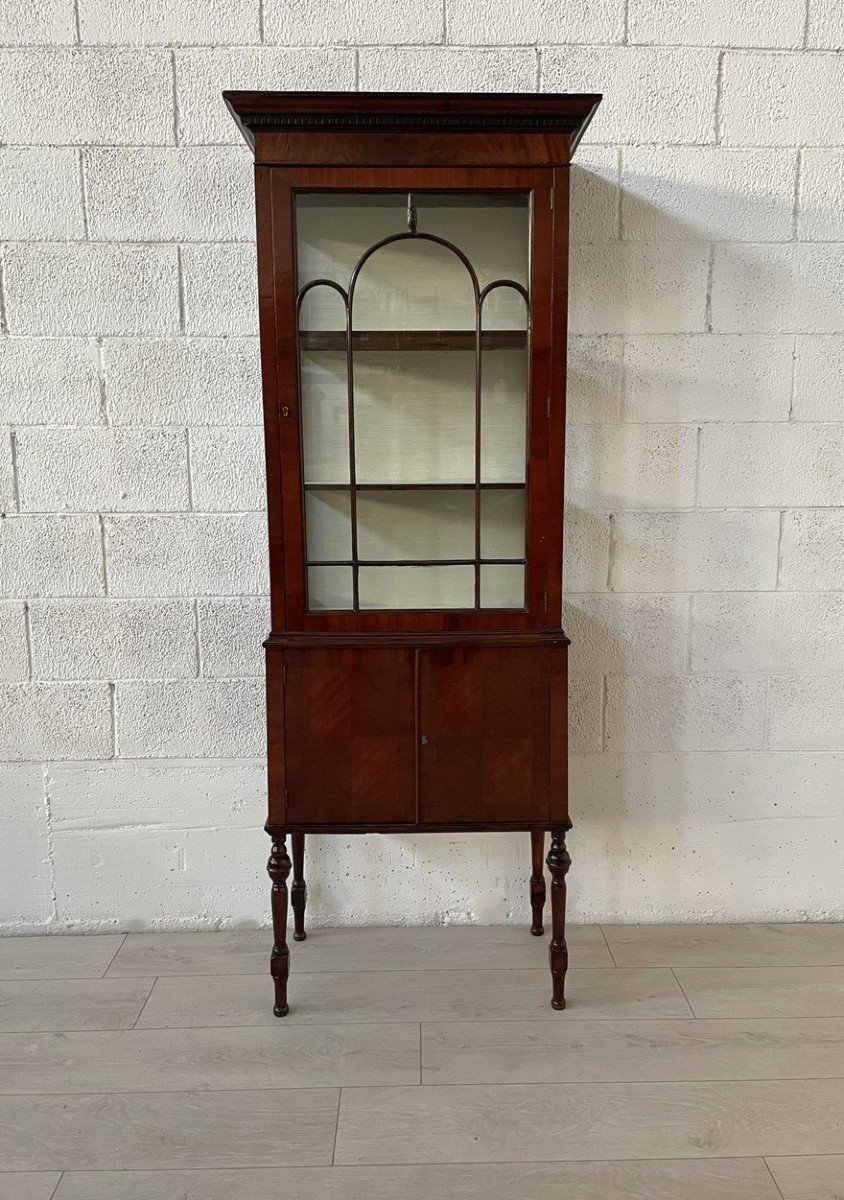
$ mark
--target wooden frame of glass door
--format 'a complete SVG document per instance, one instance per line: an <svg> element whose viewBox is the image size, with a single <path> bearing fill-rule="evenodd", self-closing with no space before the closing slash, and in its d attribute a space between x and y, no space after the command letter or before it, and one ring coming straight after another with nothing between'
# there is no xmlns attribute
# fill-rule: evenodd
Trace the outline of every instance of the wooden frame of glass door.
<svg viewBox="0 0 844 1200"><path fill-rule="evenodd" d="M273 613L273 629L362 633L388 630L539 629L560 625L559 600L561 588L562 493L551 495L550 481L562 474L562 438L553 436L564 420L565 336L564 319L552 325L551 297L557 278L567 275L567 188L556 189L562 211L553 212L554 173L551 169L497 168L296 168L259 168L270 176L264 182L270 193L273 261L273 330L278 351L276 366L276 420L267 423L268 440L275 425L279 455L267 454L271 489L273 472L282 498L282 546L274 556L271 530L271 569L274 589L284 571L284 626ZM298 369L297 293L295 263L294 197L299 192L522 192L530 195L530 295L526 483L525 607L521 609L380 609L307 611L301 416Z"/></svg>

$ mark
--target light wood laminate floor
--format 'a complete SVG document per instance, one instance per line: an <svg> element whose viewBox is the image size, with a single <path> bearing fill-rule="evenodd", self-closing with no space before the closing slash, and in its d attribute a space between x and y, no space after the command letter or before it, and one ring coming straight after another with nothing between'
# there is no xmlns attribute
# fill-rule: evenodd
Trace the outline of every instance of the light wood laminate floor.
<svg viewBox="0 0 844 1200"><path fill-rule="evenodd" d="M273 1019L267 932L0 938L0 1200L429 1200L433 1197L499 1200L841 1200L844 1195L844 924L573 927L570 932L569 1008L562 1014L551 1010L546 944L519 928L312 929L305 944L292 944L291 1015Z"/></svg>

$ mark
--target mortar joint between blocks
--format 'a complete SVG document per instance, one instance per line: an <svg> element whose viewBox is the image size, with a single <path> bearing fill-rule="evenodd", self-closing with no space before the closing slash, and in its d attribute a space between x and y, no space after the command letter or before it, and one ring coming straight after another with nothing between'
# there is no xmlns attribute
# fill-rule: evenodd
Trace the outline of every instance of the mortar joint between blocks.
<svg viewBox="0 0 844 1200"><path fill-rule="evenodd" d="M171 72L171 94L173 126L173 139L176 146L180 145L180 139L179 128L180 120L178 99L177 70L176 54L175 50L171 50L169 55Z"/></svg>
<svg viewBox="0 0 844 1200"><path fill-rule="evenodd" d="M5 253L7 246L4 244L0 246L0 335L6 335L10 333L7 311L7 307L5 285Z"/></svg>
<svg viewBox="0 0 844 1200"><path fill-rule="evenodd" d="M796 370L797 348L797 335L792 336L792 349L790 367L789 407L787 420L790 422L794 420L794 410L796 387Z"/></svg>
<svg viewBox="0 0 844 1200"><path fill-rule="evenodd" d="M42 769L42 790L49 871L49 876L51 915L48 921L48 927L58 923L58 913L56 879L54 844L50 790L50 763L44 763Z"/></svg>
<svg viewBox="0 0 844 1200"><path fill-rule="evenodd" d="M104 426L108 427L112 424L110 415L105 374L105 356L104 339L101 335L94 338L93 345L96 364L99 395L99 407L101 419Z"/></svg>
<svg viewBox="0 0 844 1200"><path fill-rule="evenodd" d="M719 50L716 70L714 116L714 144L717 146L721 144L721 111L723 80L724 62L726 50Z"/></svg>
<svg viewBox="0 0 844 1200"><path fill-rule="evenodd" d="M187 488L187 493L188 511L194 511L194 501L192 471L192 452L191 433L189 428L185 428L184 432L185 438L186 462Z"/></svg>
<svg viewBox="0 0 844 1200"><path fill-rule="evenodd" d="M28 680L32 681L34 676L33 661L32 632L31 625L30 602L28 599L24 601L24 627L26 648Z"/></svg>
<svg viewBox="0 0 844 1200"><path fill-rule="evenodd" d="M112 747L111 760L119 759L117 732L116 703L116 683L112 681L108 682L109 700L111 746Z"/></svg>
<svg viewBox="0 0 844 1200"><path fill-rule="evenodd" d="M714 241L709 243L709 252L704 310L704 332L710 335L713 331L712 312L712 297L714 277L714 265L716 244Z"/></svg>
<svg viewBox="0 0 844 1200"><path fill-rule="evenodd" d="M777 555L774 592L781 590L782 560L782 553L784 533L784 528L786 516L786 510L782 509L779 513Z"/></svg>
<svg viewBox="0 0 844 1200"><path fill-rule="evenodd" d="M614 590L613 585L613 578L615 569L616 549L616 532L615 517L613 513L610 513L607 518L608 524L607 578L606 583L607 591L611 592Z"/></svg>
<svg viewBox="0 0 844 1200"><path fill-rule="evenodd" d="M202 656L198 599L196 598L192 601L193 617L193 632L195 651L196 678L202 678Z"/></svg>
<svg viewBox="0 0 844 1200"><path fill-rule="evenodd" d="M13 498L14 507L17 513L21 513L21 505L20 486L17 453L17 433L15 429L10 429L9 434L12 476Z"/></svg>
<svg viewBox="0 0 844 1200"><path fill-rule="evenodd" d="M101 563L103 579L103 595L107 598L109 595L108 571L107 566L107 543L105 523L105 518L103 514L98 514L99 529L100 537Z"/></svg>
<svg viewBox="0 0 844 1200"><path fill-rule="evenodd" d="M601 752L605 753L608 747L607 740L607 720L608 698L608 677L605 673L602 677L601 719Z"/></svg>
<svg viewBox="0 0 844 1200"><path fill-rule="evenodd" d="M179 327L179 333L184 336L186 332L186 308L184 274L182 252L182 245L176 244L177 276L178 315Z"/></svg>
<svg viewBox="0 0 844 1200"><path fill-rule="evenodd" d="M791 240L797 242L798 238L803 162L803 147L797 148L795 167L795 175L794 192L792 214L792 225Z"/></svg>

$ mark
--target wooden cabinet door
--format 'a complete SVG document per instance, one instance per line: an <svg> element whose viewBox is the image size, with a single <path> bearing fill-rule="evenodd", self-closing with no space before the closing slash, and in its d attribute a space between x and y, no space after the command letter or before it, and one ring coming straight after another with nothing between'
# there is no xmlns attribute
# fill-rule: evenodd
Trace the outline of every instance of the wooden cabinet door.
<svg viewBox="0 0 844 1200"><path fill-rule="evenodd" d="M550 809L549 685L550 681L550 655L547 647L424 648L420 653L420 789L421 821L431 823L477 823L547 821Z"/></svg>
<svg viewBox="0 0 844 1200"><path fill-rule="evenodd" d="M345 649L285 650L285 729L287 820L294 824L413 823L416 816L415 658L413 649Z"/></svg>

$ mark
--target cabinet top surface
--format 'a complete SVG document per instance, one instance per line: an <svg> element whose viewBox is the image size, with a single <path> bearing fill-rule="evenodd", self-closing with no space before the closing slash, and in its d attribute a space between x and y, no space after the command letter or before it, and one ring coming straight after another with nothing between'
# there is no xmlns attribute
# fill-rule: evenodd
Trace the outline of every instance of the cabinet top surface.
<svg viewBox="0 0 844 1200"><path fill-rule="evenodd" d="M537 93L443 93L415 92L223 91L223 98L248 144L254 146L255 133L356 131L361 132L511 133L534 132L564 134L570 137L573 150L603 97L599 94Z"/></svg>

